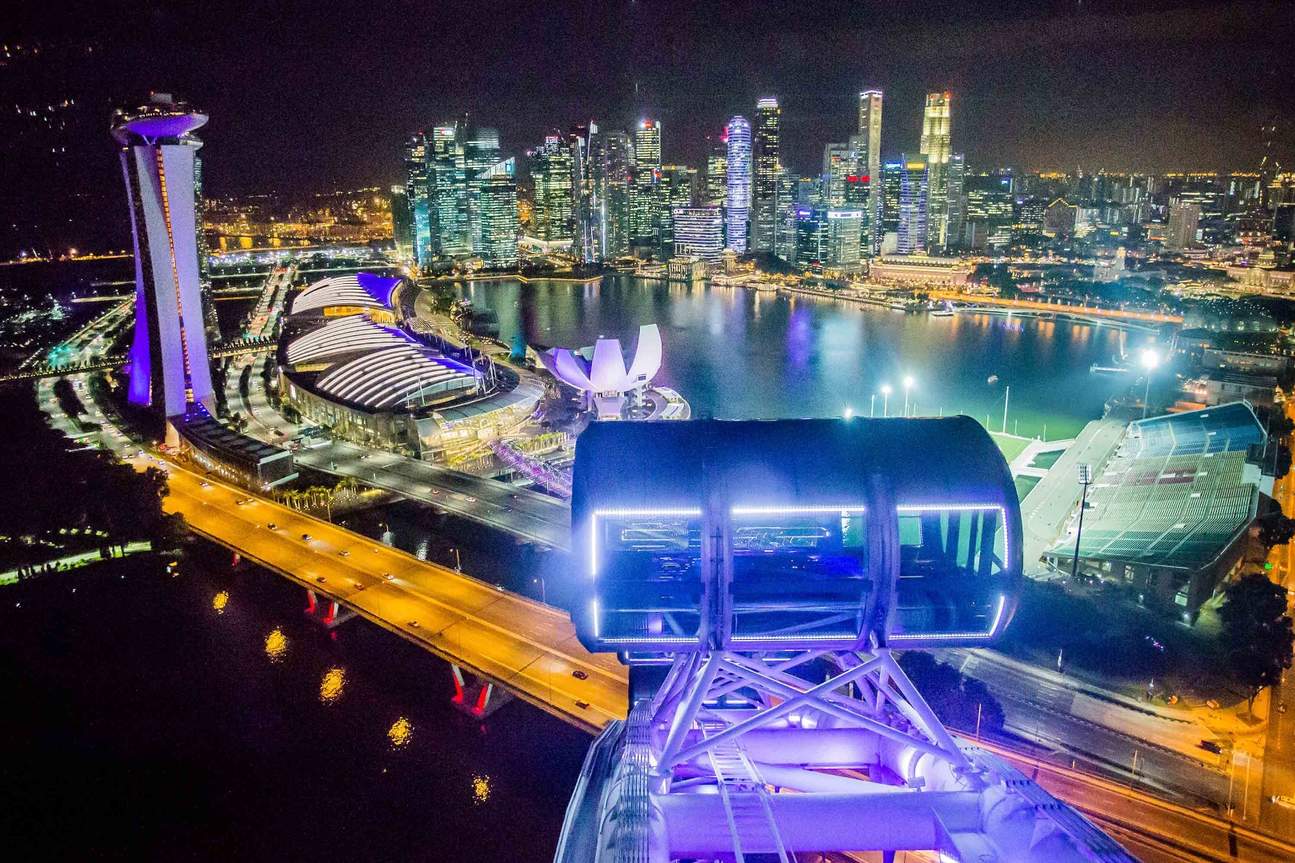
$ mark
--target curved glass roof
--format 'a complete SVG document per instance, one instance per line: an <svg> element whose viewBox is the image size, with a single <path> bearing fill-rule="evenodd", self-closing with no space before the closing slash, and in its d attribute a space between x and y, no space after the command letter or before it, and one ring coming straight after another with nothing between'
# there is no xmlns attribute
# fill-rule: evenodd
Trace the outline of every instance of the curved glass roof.
<svg viewBox="0 0 1295 863"><path fill-rule="evenodd" d="M287 346L286 357L288 364L295 365L322 361L329 358L359 351L376 350L411 343L411 339L401 331L376 324L364 315L358 314L332 320L323 326L308 332L291 341Z"/></svg>
<svg viewBox="0 0 1295 863"><path fill-rule="evenodd" d="M358 273L327 278L312 284L299 293L292 302L291 313L298 314L334 306L351 306L375 308L389 308L393 291L400 281L398 277L387 278L368 273Z"/></svg>
<svg viewBox="0 0 1295 863"><path fill-rule="evenodd" d="M417 409L424 400L436 400L447 393L478 387L478 377L474 370L446 358L434 355L430 350L410 342L372 352L338 366L321 377L316 385L320 391L334 398L360 405L369 410Z"/></svg>

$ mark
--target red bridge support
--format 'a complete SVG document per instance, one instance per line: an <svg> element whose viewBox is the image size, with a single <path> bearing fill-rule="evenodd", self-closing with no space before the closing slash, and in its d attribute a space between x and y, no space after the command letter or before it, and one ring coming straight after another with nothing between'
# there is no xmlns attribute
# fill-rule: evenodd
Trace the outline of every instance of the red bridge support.
<svg viewBox="0 0 1295 863"><path fill-rule="evenodd" d="M511 699L511 695L504 690L496 688L495 684L487 679L466 677L461 668L456 664L451 664L450 669L455 694L450 698L456 708L476 718L485 718Z"/></svg>
<svg viewBox="0 0 1295 863"><path fill-rule="evenodd" d="M330 629L354 617L355 613L353 610L343 607L335 600L329 600L322 602L313 590L306 589L307 603L304 611L311 619Z"/></svg>

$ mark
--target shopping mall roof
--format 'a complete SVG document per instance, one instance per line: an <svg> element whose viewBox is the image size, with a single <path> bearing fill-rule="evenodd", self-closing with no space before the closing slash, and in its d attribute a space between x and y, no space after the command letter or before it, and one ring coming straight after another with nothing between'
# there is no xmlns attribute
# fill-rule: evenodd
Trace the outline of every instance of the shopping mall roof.
<svg viewBox="0 0 1295 863"><path fill-rule="evenodd" d="M401 277L384 277L364 272L327 278L312 284L300 292L291 303L291 315L323 310L332 307L390 308L394 291L401 281Z"/></svg>
<svg viewBox="0 0 1295 863"><path fill-rule="evenodd" d="M449 394L474 389L478 386L478 374L468 367L436 354L421 345L406 343L377 350L337 366L319 378L316 385L319 391L333 398L358 405L368 410L416 409L430 401L441 401Z"/></svg>
<svg viewBox="0 0 1295 863"><path fill-rule="evenodd" d="M398 329L377 324L362 313L334 319L290 341L286 347L285 359L290 366L318 362L360 351L370 351L413 343L412 337Z"/></svg>

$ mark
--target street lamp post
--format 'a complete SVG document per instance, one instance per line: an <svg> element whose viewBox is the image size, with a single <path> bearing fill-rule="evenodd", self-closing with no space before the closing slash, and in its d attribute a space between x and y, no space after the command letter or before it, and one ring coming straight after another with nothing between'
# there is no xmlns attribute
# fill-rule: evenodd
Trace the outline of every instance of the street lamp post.
<svg viewBox="0 0 1295 863"><path fill-rule="evenodd" d="M1077 579L1077 575L1084 514L1086 507L1086 500L1087 490L1092 481L1092 466L1086 463L1080 463L1078 467L1078 479L1082 489L1081 494L1081 503L1077 528L1074 555L1072 562L1072 581Z"/></svg>
<svg viewBox="0 0 1295 863"><path fill-rule="evenodd" d="M1149 387L1152 373L1160 361L1160 357L1154 349L1148 348L1142 351L1141 360L1144 370L1145 383L1142 418L1145 419L1147 414L1149 395Z"/></svg>
<svg viewBox="0 0 1295 863"><path fill-rule="evenodd" d="M903 416L907 418L909 411L909 393L914 384L914 379L910 376L906 376L903 380L904 394L904 409Z"/></svg>
<svg viewBox="0 0 1295 863"><path fill-rule="evenodd" d="M876 395L874 392L870 397L870 407L869 414L870 418L875 417L875 403Z"/></svg>
<svg viewBox="0 0 1295 863"><path fill-rule="evenodd" d="M880 389L883 396L883 417L888 417L888 400L892 390L889 384L883 384Z"/></svg>

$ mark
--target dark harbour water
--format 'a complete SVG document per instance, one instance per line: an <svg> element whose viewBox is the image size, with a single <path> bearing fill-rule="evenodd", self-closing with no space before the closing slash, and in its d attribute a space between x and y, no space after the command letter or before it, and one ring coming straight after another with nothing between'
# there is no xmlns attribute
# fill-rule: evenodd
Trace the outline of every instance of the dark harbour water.
<svg viewBox="0 0 1295 863"><path fill-rule="evenodd" d="M463 284L459 294L498 312L501 338L510 342L519 330L532 345L584 347L600 336L617 337L628 351L643 323L661 326L665 360L657 381L677 389L692 405L695 413L735 419L841 416L847 406L857 415L868 415L872 395L886 382L894 388L889 407L892 414L902 412L904 375L916 380L911 396L921 414L965 413L1001 431L1006 386L1011 386L1008 430L1032 437L1046 432L1049 439L1071 436L1102 413L1104 401L1130 384L1125 378L1090 375L1092 363L1107 364L1122 346L1132 351L1151 337L1104 326L961 313L944 319L810 297L780 297L737 288L675 285L611 275L594 284L505 280ZM880 417L884 400L878 394L874 408Z"/></svg>
<svg viewBox="0 0 1295 863"><path fill-rule="evenodd" d="M250 568L232 572L224 551L198 547L177 579L164 576L159 562L138 557L0 590L0 787L0 840L11 860L430 860L537 861L551 859L568 795L591 738L530 707L513 701L482 724L452 709L448 666L421 650L359 620L340 627L333 636L305 620L300 592L272 574Z"/></svg>

